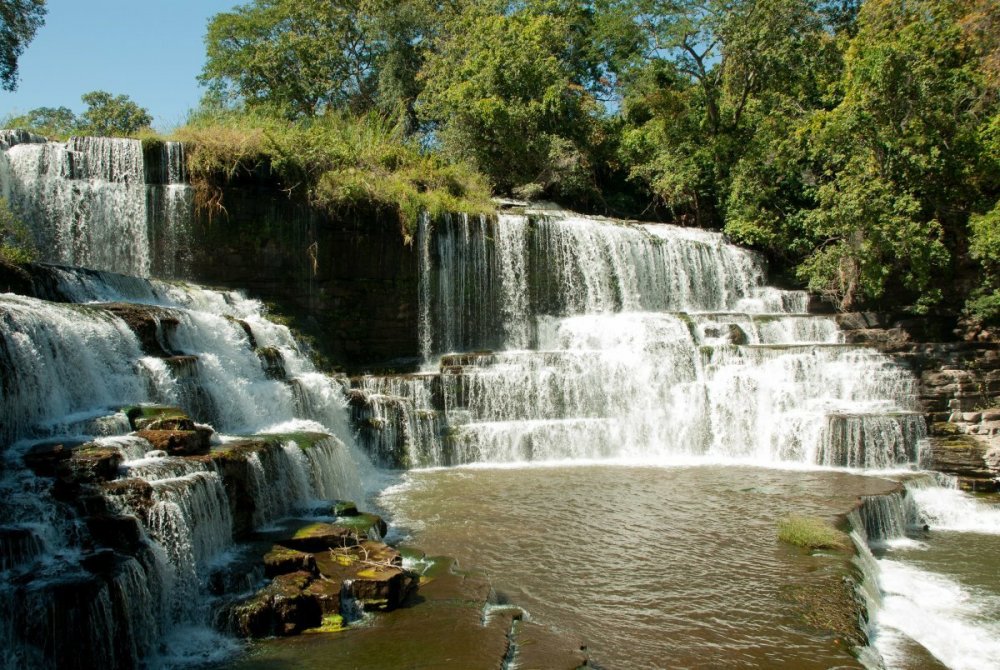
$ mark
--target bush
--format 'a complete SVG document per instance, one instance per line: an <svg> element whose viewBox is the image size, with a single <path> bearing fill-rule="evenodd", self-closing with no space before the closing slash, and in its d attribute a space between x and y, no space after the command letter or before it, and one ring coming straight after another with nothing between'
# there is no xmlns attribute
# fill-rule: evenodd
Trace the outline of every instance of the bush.
<svg viewBox="0 0 1000 670"><path fill-rule="evenodd" d="M23 263L30 262L36 259L37 253L30 231L24 223L12 212L5 198L0 198L0 258L13 263Z"/></svg>
<svg viewBox="0 0 1000 670"><path fill-rule="evenodd" d="M778 523L778 537L781 541L810 550L825 549L846 549L849 543L847 536L822 519L815 517L796 515L791 515L782 519Z"/></svg>

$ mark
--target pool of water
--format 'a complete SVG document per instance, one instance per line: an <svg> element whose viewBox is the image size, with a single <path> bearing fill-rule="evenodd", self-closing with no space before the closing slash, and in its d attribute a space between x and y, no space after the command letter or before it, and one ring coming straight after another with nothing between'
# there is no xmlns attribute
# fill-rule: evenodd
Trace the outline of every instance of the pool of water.
<svg viewBox="0 0 1000 670"><path fill-rule="evenodd" d="M497 591L527 610L534 621L585 638L593 661L605 668L818 668L859 667L848 640L829 622L844 619L835 594L843 594L848 557L838 552L816 557L777 540L777 519L795 512L832 518L851 509L858 497L887 491L894 484L884 478L821 470L783 470L727 466L645 467L603 465L595 466L436 469L410 472L381 495L378 502L396 523L395 536L432 553L454 556L462 565L485 569Z"/></svg>

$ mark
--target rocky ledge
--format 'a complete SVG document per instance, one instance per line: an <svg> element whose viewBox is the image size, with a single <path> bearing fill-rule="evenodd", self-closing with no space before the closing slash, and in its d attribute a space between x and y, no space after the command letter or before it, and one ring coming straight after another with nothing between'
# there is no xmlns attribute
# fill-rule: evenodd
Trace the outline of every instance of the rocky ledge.
<svg viewBox="0 0 1000 670"><path fill-rule="evenodd" d="M967 490L990 491L1000 490L1000 335L973 322L946 317L914 317L872 312L835 314L847 342L875 347L910 368L918 380L918 399L929 429L928 445L920 460L926 467L957 476L960 487Z"/></svg>

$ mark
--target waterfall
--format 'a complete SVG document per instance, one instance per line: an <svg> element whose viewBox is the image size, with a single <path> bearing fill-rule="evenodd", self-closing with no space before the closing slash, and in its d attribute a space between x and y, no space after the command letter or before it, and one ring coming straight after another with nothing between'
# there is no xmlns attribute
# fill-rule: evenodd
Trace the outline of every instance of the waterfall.
<svg viewBox="0 0 1000 670"><path fill-rule="evenodd" d="M418 236L420 337L426 360L421 376L354 379L352 409L360 440L380 463L398 467L537 460L598 459L658 460L697 457L766 463L783 462L884 469L916 464L926 428L917 407L913 374L877 351L846 344L833 318L807 314L805 293L765 287L766 267L760 255L727 243L721 234L666 225L636 225L548 212L544 216L452 217L421 221Z"/></svg>
<svg viewBox="0 0 1000 670"><path fill-rule="evenodd" d="M11 146L0 155L0 192L35 234L36 245L46 260L146 276L150 270L150 251L147 230L147 211L142 146L138 140L87 137L70 139L67 143L24 143Z"/></svg>
<svg viewBox="0 0 1000 670"><path fill-rule="evenodd" d="M951 669L995 668L1000 654L1000 628L997 624L995 599L983 591L980 582L966 583L963 570L953 569L954 557L935 558L932 542L949 544L949 535L955 536L965 546L1000 536L1000 511L995 504L980 501L960 491L947 478L924 475L906 481L904 490L884 496L865 497L850 519L859 553L857 558L863 579L860 585L873 625L868 628L874 643L874 650L890 668L912 663L914 643Z"/></svg>
<svg viewBox="0 0 1000 670"><path fill-rule="evenodd" d="M39 269L58 302L7 294L0 295L0 486L0 604L9 613L0 623L0 667L125 668L205 662L238 647L209 629L226 584L238 589L253 586L246 570L231 566L239 542L255 529L323 501L361 496L361 475L353 452L343 382L316 371L287 328L267 320L261 304L240 294L124 276L104 271L50 266ZM166 455L133 431L134 410L171 404L223 433L210 452L190 458ZM73 458L89 459L81 470L66 470L62 464ZM115 175L121 166L91 164L87 169Z"/></svg>
<svg viewBox="0 0 1000 670"><path fill-rule="evenodd" d="M52 142L23 131L0 131L0 195L6 198L17 215L29 225L43 260L144 277L153 274L162 278L185 277L191 270L191 227L194 211L194 192L188 181L183 144L176 142L152 142L146 149L139 140L77 136L64 143Z"/></svg>

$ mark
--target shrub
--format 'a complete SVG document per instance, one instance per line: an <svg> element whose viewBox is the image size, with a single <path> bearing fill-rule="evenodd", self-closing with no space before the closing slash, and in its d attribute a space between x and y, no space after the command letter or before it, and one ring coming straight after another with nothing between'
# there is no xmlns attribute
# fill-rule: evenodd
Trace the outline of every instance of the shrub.
<svg viewBox="0 0 1000 670"><path fill-rule="evenodd" d="M421 211L480 213L492 211L489 188L484 178L464 164L446 162L438 156L427 154L404 137L403 127L375 113L361 116L334 113L295 122L258 113L219 112L200 115L176 133L178 139L188 143L188 169L199 196L199 204L222 208L219 187L242 172L252 172L266 165L290 194L303 194L313 206L331 212L369 207L393 209L398 213L408 236L413 234Z"/></svg>
<svg viewBox="0 0 1000 670"><path fill-rule="evenodd" d="M0 197L0 258L13 263L23 263L35 260L37 253L30 231L26 225L11 211L5 198Z"/></svg>

